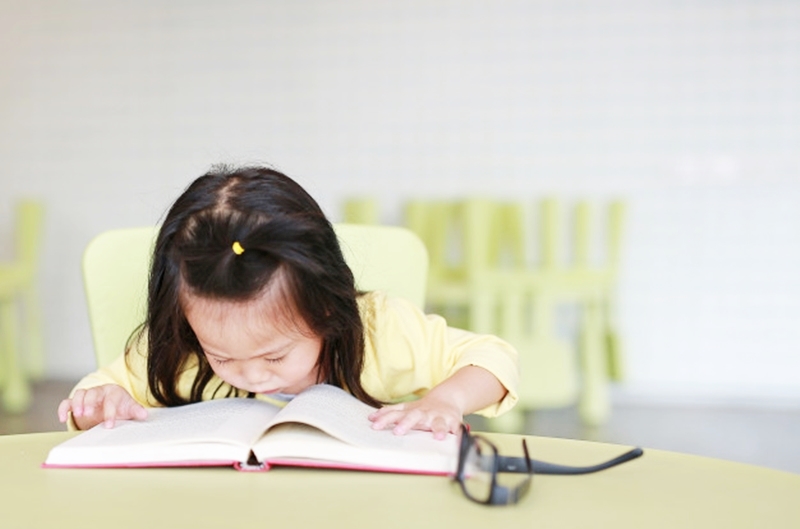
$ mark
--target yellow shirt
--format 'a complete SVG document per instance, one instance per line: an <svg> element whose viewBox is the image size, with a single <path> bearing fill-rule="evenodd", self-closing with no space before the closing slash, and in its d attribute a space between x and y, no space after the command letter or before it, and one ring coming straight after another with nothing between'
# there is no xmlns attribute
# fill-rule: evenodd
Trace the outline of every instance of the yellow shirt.
<svg viewBox="0 0 800 529"><path fill-rule="evenodd" d="M517 351L506 342L492 335L481 335L450 327L441 316L427 315L410 302L399 298L390 298L380 292L369 292L358 299L365 335L365 359L361 379L364 389L374 398L383 402L396 402L422 396L429 390L449 377L462 367L469 365L479 366L494 374L509 392L502 401L476 412L491 417L504 413L513 407L518 399L519 368ZM109 365L83 378L74 389L91 387L111 383L121 385L138 402L147 407L159 406L148 390L146 364L146 347L141 346L131 351L127 358L123 355ZM179 379L178 393L188 397L197 368L195 361L189 363ZM215 376L209 383L203 396L204 400L226 395L230 387ZM267 396L257 395L266 400L272 400Z"/></svg>

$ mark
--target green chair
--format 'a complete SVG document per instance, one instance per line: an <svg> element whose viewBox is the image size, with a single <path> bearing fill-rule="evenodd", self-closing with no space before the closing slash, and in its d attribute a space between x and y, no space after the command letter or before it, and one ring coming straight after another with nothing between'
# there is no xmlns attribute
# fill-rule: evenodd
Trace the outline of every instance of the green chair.
<svg viewBox="0 0 800 529"><path fill-rule="evenodd" d="M0 389L3 406L11 413L23 412L29 405L31 398L30 379L40 378L44 370L44 356L40 307L38 298L37 277L44 218L44 205L34 200L22 200L16 205L15 226L15 253L12 261L0 263Z"/></svg>
<svg viewBox="0 0 800 529"><path fill-rule="evenodd" d="M426 306L431 311L445 316L451 324L458 327L469 328L469 314L465 310L469 300L469 290L466 286L467 276L467 267L464 255L465 250L461 236L462 228L459 221L461 208L459 204L446 201L413 200L406 203L404 213L406 226L419 236L427 248L429 257L429 269L426 298Z"/></svg>
<svg viewBox="0 0 800 529"><path fill-rule="evenodd" d="M123 352L128 339L137 326L144 321L147 293L147 280L153 245L158 227L140 227L107 231L94 238L85 249L82 264L84 284L97 363L101 366L109 364ZM363 290L382 290L391 295L407 298L421 308L424 303L428 265L427 253L424 245L411 231L400 227L345 224L335 224L335 228L346 260L355 275L357 287Z"/></svg>
<svg viewBox="0 0 800 529"><path fill-rule="evenodd" d="M611 413L609 382L621 380L624 375L620 341L614 325L613 302L618 269L625 209L624 204L618 201L609 205L604 262L592 262L590 248L593 235L590 204L585 201L578 202L574 208L573 255L572 263L563 262L562 241L570 239L563 234L560 201L550 198L540 202L540 265L519 273L505 274L507 283L504 302L521 304L519 296L527 295L532 314L532 331L521 330L520 324L504 329L504 336L520 347L523 376L519 410L563 406L576 402L583 423L592 426L603 424ZM579 318L575 346L556 334L555 313L562 306L571 306L577 309Z"/></svg>
<svg viewBox="0 0 800 529"><path fill-rule="evenodd" d="M542 200L539 206L539 233L533 237L526 223L522 204L479 198L451 202L412 200L405 205L405 224L420 236L427 246L431 261L427 302L431 311L440 313L454 324L476 332L497 334L516 346L520 353L521 382L520 403L514 411L495 420L494 427L507 431L520 431L524 411L567 406L577 403L582 420L589 425L601 424L608 416L610 409L608 381L622 379L623 369L619 338L613 326L612 293L618 264L624 211L622 202L610 205L605 264L599 265L590 262L591 210L587 201L576 205L573 236L574 258L572 263L563 263L563 244L566 239L562 227L560 202L551 198ZM564 304L577 308L580 316L577 340L566 340L558 334L556 313ZM528 264L526 252L527 242L538 240L538 265Z"/></svg>

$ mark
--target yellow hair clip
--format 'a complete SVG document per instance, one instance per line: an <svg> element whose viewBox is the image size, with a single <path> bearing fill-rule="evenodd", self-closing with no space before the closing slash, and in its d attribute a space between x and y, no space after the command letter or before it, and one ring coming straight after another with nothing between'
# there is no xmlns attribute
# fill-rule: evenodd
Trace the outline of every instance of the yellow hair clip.
<svg viewBox="0 0 800 529"><path fill-rule="evenodd" d="M243 254L245 250L242 246L239 241L235 241L232 245L232 249L235 254L239 255Z"/></svg>

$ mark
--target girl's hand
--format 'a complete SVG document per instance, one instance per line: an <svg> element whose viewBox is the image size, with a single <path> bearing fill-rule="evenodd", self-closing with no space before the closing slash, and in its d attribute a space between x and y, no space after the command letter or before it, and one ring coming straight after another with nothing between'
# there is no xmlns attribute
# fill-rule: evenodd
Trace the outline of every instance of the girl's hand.
<svg viewBox="0 0 800 529"><path fill-rule="evenodd" d="M70 411L77 427L82 430L88 429L102 422L108 428L112 428L117 420L133 419L144 420L147 416L147 410L133 399L127 391L117 384L107 384L83 390L83 389L76 390L72 397L64 400L58 406L59 422L66 423Z"/></svg>
<svg viewBox="0 0 800 529"><path fill-rule="evenodd" d="M457 405L447 400L441 399L430 393L419 400L385 406L370 415L373 429L384 429L391 426L394 433L398 435L403 435L412 429L419 430L431 431L436 439L444 439L447 433L458 433L463 417L462 412Z"/></svg>
<svg viewBox="0 0 800 529"><path fill-rule="evenodd" d="M447 433L458 433L464 415L501 401L507 393L506 389L494 375L481 367L469 365L460 369L450 377L431 389L426 395L418 400L385 406L368 416L374 429L384 429L391 426L395 434L402 435L412 429L431 431L436 439L444 439Z"/></svg>

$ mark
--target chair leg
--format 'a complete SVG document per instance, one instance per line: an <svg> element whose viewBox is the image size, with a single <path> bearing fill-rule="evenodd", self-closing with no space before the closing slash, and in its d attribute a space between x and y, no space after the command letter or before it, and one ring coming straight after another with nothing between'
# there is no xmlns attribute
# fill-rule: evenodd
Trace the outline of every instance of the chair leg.
<svg viewBox="0 0 800 529"><path fill-rule="evenodd" d="M0 359L5 360L0 368L4 373L4 381L2 397L4 408L11 413L20 413L26 410L30 404L32 398L31 391L28 381L20 365L19 352L17 345L17 322L16 305L13 299L0 302L0 335L2 355Z"/></svg>
<svg viewBox="0 0 800 529"><path fill-rule="evenodd" d="M608 375L610 379L615 382L619 382L624 380L626 375L626 367L624 361L623 347L620 335L615 326L613 320L610 301L607 300L603 305L603 310L604 314L606 355L608 360Z"/></svg>
<svg viewBox="0 0 800 529"><path fill-rule="evenodd" d="M496 332L496 307L495 298L489 290L476 286L471 286L469 296L469 330L478 333L491 334Z"/></svg>
<svg viewBox="0 0 800 529"><path fill-rule="evenodd" d="M23 294L23 300L25 312L22 324L22 335L25 339L24 358L24 371L29 379L38 380L44 376L45 366L42 320L38 294L34 286L30 286Z"/></svg>
<svg viewBox="0 0 800 529"><path fill-rule="evenodd" d="M604 328L601 310L596 300L590 299L584 303L580 353L582 362L582 392L578 406L580 416L584 423L591 426L599 426L607 420L610 414L610 399L608 383L608 370Z"/></svg>

